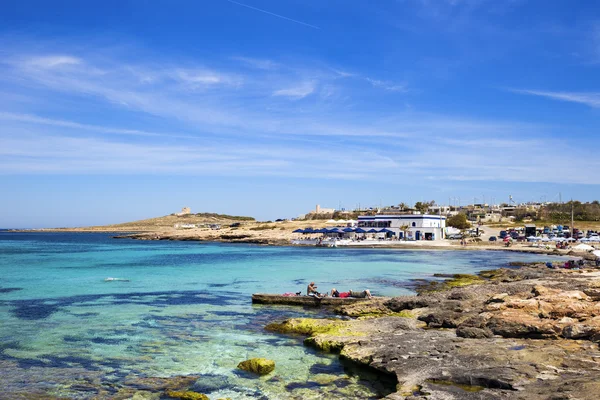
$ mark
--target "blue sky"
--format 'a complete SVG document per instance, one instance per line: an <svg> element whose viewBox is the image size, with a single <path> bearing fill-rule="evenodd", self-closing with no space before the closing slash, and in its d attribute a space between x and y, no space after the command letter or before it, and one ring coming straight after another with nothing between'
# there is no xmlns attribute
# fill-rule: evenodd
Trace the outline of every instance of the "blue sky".
<svg viewBox="0 0 600 400"><path fill-rule="evenodd" d="M0 227L74 226L122 222L167 214L189 205L194 212L244 213L264 220L295 216L319 205L348 208L435 199L438 203L507 200L510 193L517 201L558 200L558 193L585 201L600 198L600 6L596 1L454 0L308 1L304 0L110 1L4 1L0 16Z"/></svg>

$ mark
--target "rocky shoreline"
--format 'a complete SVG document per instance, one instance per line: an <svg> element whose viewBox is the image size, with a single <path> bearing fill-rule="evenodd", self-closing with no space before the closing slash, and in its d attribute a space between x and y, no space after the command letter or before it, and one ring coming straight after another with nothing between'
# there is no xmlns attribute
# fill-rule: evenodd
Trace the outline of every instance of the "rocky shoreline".
<svg viewBox="0 0 600 400"><path fill-rule="evenodd" d="M292 319L268 325L267 330L288 334L306 335L305 344L327 352L339 353L341 358L374 370L397 381L396 392L388 394L387 399L597 399L600 382L600 272L589 263L579 270L552 269L542 264L525 265L516 269L506 268L483 272L476 276L456 275L440 284L418 286L419 295L369 301L338 307L337 312L348 319Z"/></svg>

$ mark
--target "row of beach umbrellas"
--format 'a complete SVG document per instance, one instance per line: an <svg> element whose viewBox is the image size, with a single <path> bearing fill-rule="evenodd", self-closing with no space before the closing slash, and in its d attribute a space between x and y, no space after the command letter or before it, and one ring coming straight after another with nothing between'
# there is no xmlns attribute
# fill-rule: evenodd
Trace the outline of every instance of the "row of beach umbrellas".
<svg viewBox="0 0 600 400"><path fill-rule="evenodd" d="M543 237L530 236L526 238L530 242L534 241L535 242L539 241L546 242L554 241L552 242L561 242L565 241L570 242L574 242L577 240L574 238L567 238L555 237L551 238ZM581 242L600 242L600 239L590 238L583 238L578 240Z"/></svg>
<svg viewBox="0 0 600 400"><path fill-rule="evenodd" d="M357 233L387 233L389 232L394 233L393 231L385 228L378 230L374 228L367 230L360 228L354 228L348 227L346 228L335 228L327 229L329 228L314 229L310 228L302 229L297 229L292 232L295 233L309 234L318 233L348 233L352 232Z"/></svg>

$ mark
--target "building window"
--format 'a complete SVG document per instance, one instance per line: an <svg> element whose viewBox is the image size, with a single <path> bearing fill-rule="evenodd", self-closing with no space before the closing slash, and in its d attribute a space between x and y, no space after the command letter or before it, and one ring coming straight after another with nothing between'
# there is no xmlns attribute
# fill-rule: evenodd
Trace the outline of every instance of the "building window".
<svg viewBox="0 0 600 400"><path fill-rule="evenodd" d="M414 222L412 222L412 227L416 227L416 223Z"/></svg>

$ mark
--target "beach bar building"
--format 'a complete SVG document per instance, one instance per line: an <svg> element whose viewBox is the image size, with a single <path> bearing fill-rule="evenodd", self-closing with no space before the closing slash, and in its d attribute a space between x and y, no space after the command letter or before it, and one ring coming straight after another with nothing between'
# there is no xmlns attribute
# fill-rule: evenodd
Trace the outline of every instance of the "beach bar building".
<svg viewBox="0 0 600 400"><path fill-rule="evenodd" d="M391 234L402 240L405 234L407 240L439 240L444 238L444 232L446 225L446 217L439 215L415 214L400 214L398 215L385 215L363 216L358 216L358 227L366 230L375 229L380 230L385 228Z"/></svg>

